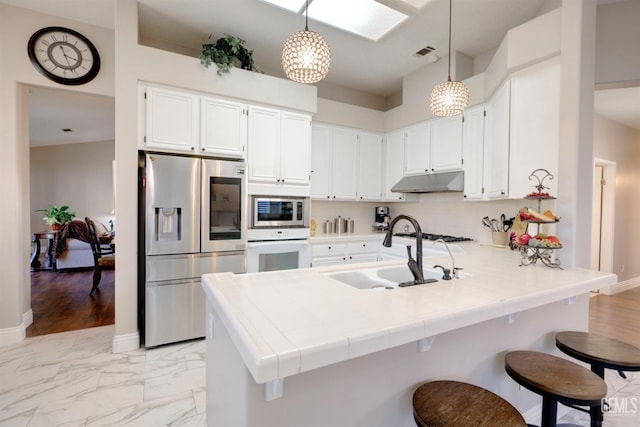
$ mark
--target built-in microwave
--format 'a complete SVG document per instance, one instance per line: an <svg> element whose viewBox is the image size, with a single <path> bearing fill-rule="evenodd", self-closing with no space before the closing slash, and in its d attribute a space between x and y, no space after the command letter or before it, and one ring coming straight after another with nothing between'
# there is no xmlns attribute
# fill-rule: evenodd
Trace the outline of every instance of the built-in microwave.
<svg viewBox="0 0 640 427"><path fill-rule="evenodd" d="M286 228L309 227L309 198L299 197L273 196L252 196L252 219L251 228Z"/></svg>

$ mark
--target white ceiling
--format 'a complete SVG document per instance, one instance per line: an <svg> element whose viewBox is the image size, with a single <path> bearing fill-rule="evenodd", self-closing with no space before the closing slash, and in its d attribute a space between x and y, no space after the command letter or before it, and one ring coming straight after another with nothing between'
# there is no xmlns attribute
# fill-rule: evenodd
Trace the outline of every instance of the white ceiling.
<svg viewBox="0 0 640 427"><path fill-rule="evenodd" d="M290 33L304 29L304 18L258 0L138 0L140 4L140 38L142 43L161 46L177 52L198 56L201 44L229 33L245 39L247 47L253 50L257 64L268 74L284 77L280 63L282 44ZM435 55L447 59L448 0L427 0L419 10L405 0L378 0L386 4L399 6L410 18L377 42L360 37L311 20L308 28L322 34L332 48L332 63L330 72L324 84L353 89L384 97L399 92L403 76L427 64L430 57L417 57L413 53L427 45L436 48ZM83 95L56 102L56 91L33 88L32 93L32 134L37 144L57 144L64 140L68 142L105 140L104 135L113 135L113 115L113 100L110 104L103 98ZM497 47L508 30L539 15L560 0L453 0L453 49L472 57L491 51ZM109 28L114 28L113 0L0 0L6 3ZM617 88L613 94L603 90L596 93L596 112L640 129L640 111L637 107L638 91ZM111 131L88 130L87 136L82 136L86 123L92 123L96 129L103 122ZM88 121L90 98L95 101L96 110L92 119ZM74 129L74 133L60 136L58 130L64 127ZM628 97L630 107L624 112L617 111ZM74 98L80 103L80 107L72 107ZM598 0L600 4L616 0Z"/></svg>

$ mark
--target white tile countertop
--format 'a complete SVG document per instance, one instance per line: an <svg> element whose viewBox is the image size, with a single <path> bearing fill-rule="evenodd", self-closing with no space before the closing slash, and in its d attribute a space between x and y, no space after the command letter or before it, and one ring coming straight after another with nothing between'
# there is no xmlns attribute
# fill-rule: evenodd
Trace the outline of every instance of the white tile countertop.
<svg viewBox="0 0 640 427"><path fill-rule="evenodd" d="M369 240L379 240L381 243L384 238L385 233L372 233L333 233L329 234L317 233L314 236L310 237L310 243L319 243L339 241L342 242Z"/></svg>
<svg viewBox="0 0 640 427"><path fill-rule="evenodd" d="M616 275L581 269L552 269L543 265L521 266L519 253L474 242L459 243L464 250L464 254L455 254L456 266L464 268L465 276L460 279L395 289L357 289L327 276L328 272L406 264L399 261L235 275L231 273L208 274L203 276L203 286L210 305L224 325L256 383L264 383L434 336L449 331L503 316L508 316L550 303L565 300L570 305L574 296L617 283ZM446 256L424 258L425 269L437 263L450 268L450 257Z"/></svg>

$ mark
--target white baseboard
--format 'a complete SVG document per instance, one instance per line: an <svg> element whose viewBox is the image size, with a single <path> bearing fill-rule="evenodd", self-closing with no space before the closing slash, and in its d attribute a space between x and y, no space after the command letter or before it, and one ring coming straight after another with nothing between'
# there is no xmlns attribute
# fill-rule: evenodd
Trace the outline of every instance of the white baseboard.
<svg viewBox="0 0 640 427"><path fill-rule="evenodd" d="M21 324L15 327L6 328L0 329L0 346L19 343L25 339L26 335L26 328L23 322Z"/></svg>
<svg viewBox="0 0 640 427"><path fill-rule="evenodd" d="M140 343L139 332L134 333L119 335L114 335L112 348L114 353L121 353L138 349L140 347Z"/></svg>
<svg viewBox="0 0 640 427"><path fill-rule="evenodd" d="M632 289L636 287L640 286L640 277L634 277L636 278L629 279L622 282L617 283L608 287L600 289L600 292L605 295L613 295L625 291Z"/></svg>
<svg viewBox="0 0 640 427"><path fill-rule="evenodd" d="M23 323L25 330L33 323L33 312L31 308L28 311L23 314Z"/></svg>

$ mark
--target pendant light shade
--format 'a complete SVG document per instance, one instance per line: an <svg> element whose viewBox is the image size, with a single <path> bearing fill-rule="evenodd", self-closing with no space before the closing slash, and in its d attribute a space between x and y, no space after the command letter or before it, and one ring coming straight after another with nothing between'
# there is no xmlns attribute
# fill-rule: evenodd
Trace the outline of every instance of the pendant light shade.
<svg viewBox="0 0 640 427"><path fill-rule="evenodd" d="M318 33L308 30L308 0L305 12L305 30L296 32L290 35L284 43L282 54L282 66L288 78L294 81L302 83L315 83L320 81L325 78L329 71L331 59L331 54L329 46L322 36Z"/></svg>
<svg viewBox="0 0 640 427"><path fill-rule="evenodd" d="M436 116L454 116L462 113L468 104L469 98L469 94L465 85L459 81L452 81L451 76L451 18L452 0L450 0L449 27L449 46L448 69L448 80L435 86L431 94L429 102L431 112Z"/></svg>

